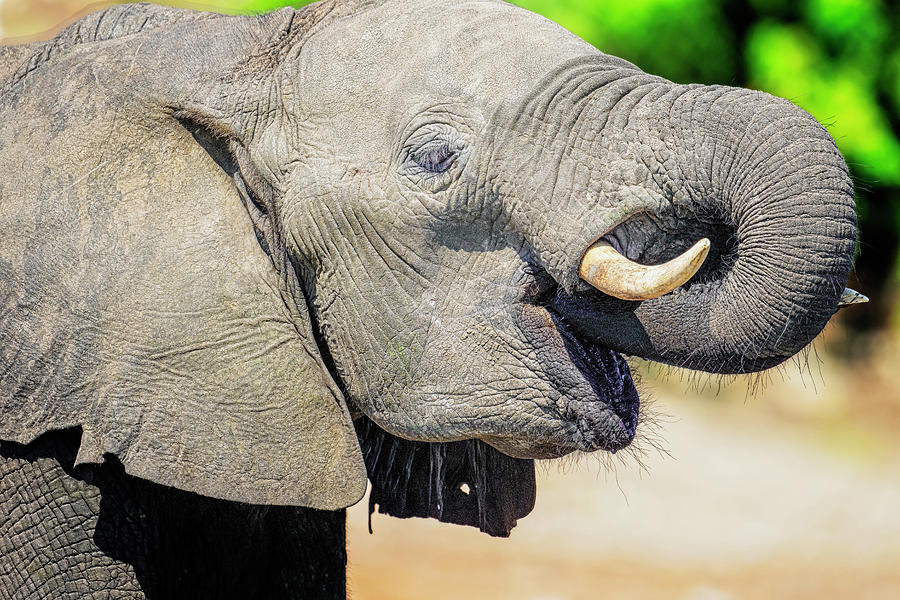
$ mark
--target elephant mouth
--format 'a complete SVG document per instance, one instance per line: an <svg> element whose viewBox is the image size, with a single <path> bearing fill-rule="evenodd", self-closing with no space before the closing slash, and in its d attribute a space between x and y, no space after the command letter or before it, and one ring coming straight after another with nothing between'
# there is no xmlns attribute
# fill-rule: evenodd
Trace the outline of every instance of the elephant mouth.
<svg viewBox="0 0 900 600"><path fill-rule="evenodd" d="M576 450L588 452L603 450L613 453L628 446L634 439L639 418L640 400L627 362L619 353L584 335L558 311L546 304L529 304L523 311L523 329L538 350L539 359L545 364L552 383L562 397L559 417L567 424L568 442L555 453L560 455Z"/></svg>
<svg viewBox="0 0 900 600"><path fill-rule="evenodd" d="M571 362L591 388L596 399L581 404L579 412L579 449L588 451L600 449L613 452L628 446L634 438L639 418L640 401L628 363L619 353L579 334L564 316L549 308L548 312L553 320Z"/></svg>

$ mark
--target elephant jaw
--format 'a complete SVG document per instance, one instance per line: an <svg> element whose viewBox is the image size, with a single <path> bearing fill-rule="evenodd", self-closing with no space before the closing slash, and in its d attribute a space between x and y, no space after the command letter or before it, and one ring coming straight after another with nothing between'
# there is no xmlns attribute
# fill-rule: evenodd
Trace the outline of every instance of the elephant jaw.
<svg viewBox="0 0 900 600"><path fill-rule="evenodd" d="M600 450L615 452L628 446L634 438L639 419L640 400L627 363L619 353L578 333L575 327L549 303L522 303L518 312L519 326L536 352L560 397L554 403L557 418L563 425L562 437L544 441L486 437L482 439L508 455L520 458L554 458L576 451L590 452Z"/></svg>

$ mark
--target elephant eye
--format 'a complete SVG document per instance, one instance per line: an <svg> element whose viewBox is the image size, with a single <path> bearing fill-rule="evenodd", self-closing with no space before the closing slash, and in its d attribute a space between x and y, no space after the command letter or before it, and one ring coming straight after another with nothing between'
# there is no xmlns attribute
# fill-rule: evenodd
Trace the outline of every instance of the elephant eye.
<svg viewBox="0 0 900 600"><path fill-rule="evenodd" d="M458 152L453 150L445 141L438 141L436 142L427 144L413 153L411 157L413 161L423 169L429 173L442 173L447 171L453 164L458 156Z"/></svg>
<svg viewBox="0 0 900 600"><path fill-rule="evenodd" d="M455 181L465 165L468 154L469 142L455 127L445 123L430 123L420 127L407 137L403 145L399 163L400 172L404 178L413 183L418 187L433 192L445 190Z"/></svg>

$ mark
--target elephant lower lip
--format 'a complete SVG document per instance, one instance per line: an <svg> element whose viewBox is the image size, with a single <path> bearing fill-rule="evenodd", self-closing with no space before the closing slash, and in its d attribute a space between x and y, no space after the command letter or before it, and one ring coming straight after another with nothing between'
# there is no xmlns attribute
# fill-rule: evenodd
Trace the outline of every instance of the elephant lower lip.
<svg viewBox="0 0 900 600"><path fill-rule="evenodd" d="M602 404L596 402L581 404L578 414L580 438L578 442L579 449L588 451L600 449L614 452L627 446L634 438L638 421L640 401L627 362L619 353L579 335L564 317L550 308L546 308L558 332L572 363L578 370Z"/></svg>

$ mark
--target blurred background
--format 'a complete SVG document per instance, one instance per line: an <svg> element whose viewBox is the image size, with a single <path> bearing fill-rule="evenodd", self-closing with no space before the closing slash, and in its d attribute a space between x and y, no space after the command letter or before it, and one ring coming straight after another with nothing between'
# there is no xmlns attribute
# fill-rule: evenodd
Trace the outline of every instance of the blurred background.
<svg viewBox="0 0 900 600"><path fill-rule="evenodd" d="M515 3L549 17L604 51L628 59L649 72L680 82L718 83L760 89L791 100L813 114L828 128L850 165L855 179L861 234L851 286L872 298L869 304L840 312L806 355L777 370L753 377L719 378L639 364L644 398L652 398L654 418L645 424L633 451L613 459L591 456L539 464L537 508L505 540L489 538L475 530L428 521L373 516L374 535L369 535L366 502L350 509L350 589L354 599L471 598L542 600L607 597L718 600L737 598L900 598L900 313L898 247L900 224L900 0L519 0ZM0 37L7 43L45 38L79 15L112 3L83 0L0 0ZM158 3L229 12L257 12L304 3L279 0L208 0Z"/></svg>

